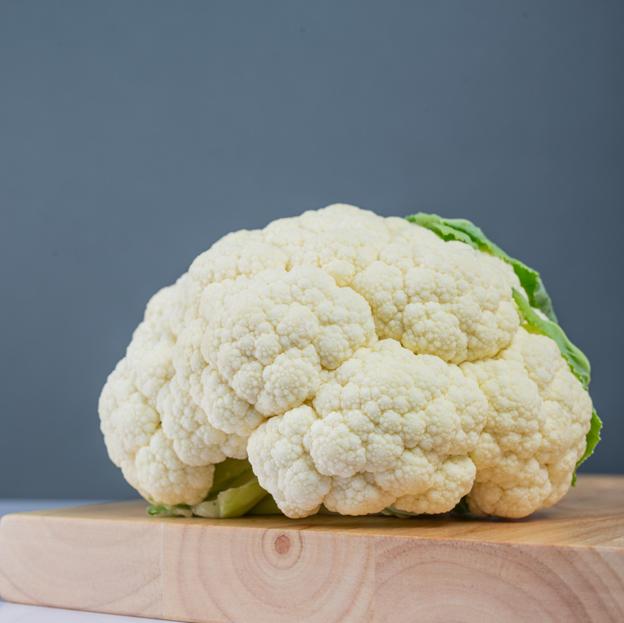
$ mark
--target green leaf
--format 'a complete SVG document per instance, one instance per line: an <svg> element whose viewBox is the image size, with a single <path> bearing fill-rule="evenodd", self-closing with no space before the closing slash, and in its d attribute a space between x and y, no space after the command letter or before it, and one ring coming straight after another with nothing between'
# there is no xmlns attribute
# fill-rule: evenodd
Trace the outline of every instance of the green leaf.
<svg viewBox="0 0 624 623"><path fill-rule="evenodd" d="M593 409L591 418L590 429L587 434L586 440L586 448L584 453L576 464L577 469L583 463L592 455L601 438L601 431L603 424L595 409Z"/></svg>
<svg viewBox="0 0 624 623"><path fill-rule="evenodd" d="M147 513L151 516L170 517L188 517L192 516L192 509L187 505L183 504L168 506L170 505L156 504L150 504L147 509Z"/></svg>
<svg viewBox="0 0 624 623"><path fill-rule="evenodd" d="M435 214L419 213L406 217L407 220L430 230L446 241L459 241L469 245L476 249L490 254L506 262L512 267L528 297L531 306L542 311L550 320L557 321L551 300L537 271L529 267L519 260L511 257L488 238L480 228L466 219L447 219Z"/></svg>
<svg viewBox="0 0 624 623"><path fill-rule="evenodd" d="M524 327L531 332L547 336L556 343L562 355L567 362L572 372L581 383L586 390L589 386L591 374L590 363L582 351L572 343L558 324L542 316L533 308L522 294L514 289L513 296L522 318Z"/></svg>
<svg viewBox="0 0 624 623"><path fill-rule="evenodd" d="M523 319L523 324L527 330L547 336L555 341L562 355L567 362L571 371L587 391L591 378L591 370L589 361L582 351L571 342L559 325L539 315L529 304L519 291L513 290L514 299ZM595 409L593 408L589 431L586 436L586 449L576 465L577 470L583 462L592 455L601 438L602 423ZM576 482L576 472L572 480L573 486Z"/></svg>
<svg viewBox="0 0 624 623"><path fill-rule="evenodd" d="M392 506L390 506L381 511L381 515L394 517L401 518L408 518L422 516L422 515L417 513L413 513L406 511L399 510Z"/></svg>

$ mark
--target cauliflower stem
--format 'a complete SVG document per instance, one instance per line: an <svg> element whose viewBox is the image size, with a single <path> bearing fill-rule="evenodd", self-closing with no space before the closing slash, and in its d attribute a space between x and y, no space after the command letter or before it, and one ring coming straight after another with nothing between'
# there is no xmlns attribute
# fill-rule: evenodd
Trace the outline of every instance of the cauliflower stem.
<svg viewBox="0 0 624 623"><path fill-rule="evenodd" d="M248 514L276 514L280 512L270 495L260 487L250 465L247 460L227 459L216 466L213 485L206 499L198 504L192 506L186 505L173 505L151 504L148 508L148 514L153 516L172 517L185 517L196 516L210 518L233 518Z"/></svg>

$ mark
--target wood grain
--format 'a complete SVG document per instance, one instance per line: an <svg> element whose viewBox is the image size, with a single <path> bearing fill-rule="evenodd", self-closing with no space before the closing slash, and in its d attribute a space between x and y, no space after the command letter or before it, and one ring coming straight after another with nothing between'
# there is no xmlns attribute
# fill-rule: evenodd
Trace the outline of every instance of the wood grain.
<svg viewBox="0 0 624 623"><path fill-rule="evenodd" d="M439 518L402 520L382 517L354 518L323 516L294 521L281 517L261 517L221 520L148 518L142 501L8 515L0 523L0 596L10 601L203 623L358 622L450 621L486 623L490 621L615 622L624 622L624 478L586 476L558 506L521 521L492 521Z"/></svg>

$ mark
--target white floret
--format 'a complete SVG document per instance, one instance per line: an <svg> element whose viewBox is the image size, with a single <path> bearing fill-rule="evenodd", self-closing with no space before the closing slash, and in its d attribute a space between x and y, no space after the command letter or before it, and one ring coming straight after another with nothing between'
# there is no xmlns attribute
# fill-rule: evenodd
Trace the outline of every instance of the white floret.
<svg viewBox="0 0 624 623"><path fill-rule="evenodd" d="M202 353L239 397L253 405L258 412L268 416L282 413L314 397L321 382L321 370L334 368L347 359L359 348L376 340L374 324L367 302L351 289L338 287L332 278L319 269L311 267L299 267L288 272L281 270L264 271L250 279L231 280L209 286L205 291L202 312L207 321L202 346Z"/></svg>
<svg viewBox="0 0 624 623"><path fill-rule="evenodd" d="M369 348L363 348L333 373L328 373L311 404L273 418L258 428L251 436L248 447L249 458L261 484L271 492L284 512L292 516L303 516L316 512L319 503L342 514L362 514L378 512L391 505L403 511L437 513L451 510L472 487L475 471L468 454L474 449L485 421L485 400L476 383L464 376L458 367L431 355L415 355L393 340L384 340ZM290 486L294 473L307 487Z"/></svg>
<svg viewBox="0 0 624 623"><path fill-rule="evenodd" d="M182 462L173 449L171 442L160 429L152 436L149 445L142 447L138 452L134 463L136 482L136 486L143 496L149 500L167 504L196 504L203 500L213 481L214 468L212 464L201 466L190 466Z"/></svg>
<svg viewBox="0 0 624 623"><path fill-rule="evenodd" d="M568 491L577 461L583 455L592 412L591 398L572 374L554 342L546 337L529 333L520 327L511 346L494 359L462 365L465 373L477 381L488 401L487 422L477 446L471 456L477 468L476 483L469 497L470 508L475 512L510 517L523 517L542 507L553 505Z"/></svg>
<svg viewBox="0 0 624 623"><path fill-rule="evenodd" d="M445 242L429 231L399 218L386 218L345 204L336 204L319 211L307 212L299 217L277 220L263 230L264 239L283 250L289 258L289 266L315 265L331 275L338 284L351 287L364 297L372 308L378 337L396 339L415 353L432 354L454 363L490 357L509 345L520 324L510 288L519 286L516 276L507 264L459 242Z"/></svg>
<svg viewBox="0 0 624 623"><path fill-rule="evenodd" d="M184 281L180 280L177 284L159 291L148 304L144 319L135 332L126 354L109 377L100 397L99 408L101 427L111 460L121 468L128 482L149 499L163 503L196 503L203 500L212 484L213 465L227 457L242 458L246 457L246 437L222 432L211 425L205 413L193 400L190 389L194 364L191 357L186 359L182 376L177 374L174 362L174 351L179 337L184 331ZM159 450L167 456L158 458Z"/></svg>
<svg viewBox="0 0 624 623"><path fill-rule="evenodd" d="M192 263L188 272L190 279L202 289L212 283L217 283L230 279L236 279L242 276L252 276L268 269L282 269L287 267L289 257L280 249L266 240L263 230L242 230L227 235L219 240L206 251L199 255Z"/></svg>
<svg viewBox="0 0 624 623"><path fill-rule="evenodd" d="M382 249L378 259L355 277L353 287L370 302L375 317L377 333L380 338L395 338L415 353L434 354L450 362L457 363L491 357L509 344L520 322L511 294L511 287L519 287L511 268L499 260L479 252L462 243L446 243L429 232L405 222L407 230L402 238Z"/></svg>
<svg viewBox="0 0 624 623"><path fill-rule="evenodd" d="M222 462L226 457L237 458L246 458L246 438L235 435L228 435L211 424L204 409L194 402L187 389L182 384L182 379L176 376L173 381L167 384L159 393L157 405L161 418L163 432L172 443L173 449L181 460L188 465L195 466L200 466Z"/></svg>
<svg viewBox="0 0 624 623"><path fill-rule="evenodd" d="M281 416L271 418L258 429L250 438L247 451L254 457L252 464L261 485L270 492L282 511L290 517L302 517L317 512L331 486L331 479L317 471L304 445L304 438L312 424L316 421L317 415L311 407L304 405L293 409Z"/></svg>
<svg viewBox="0 0 624 623"><path fill-rule="evenodd" d="M122 359L117 365L115 369L109 376L99 401L99 410L101 421L101 427L111 460L120 467L125 463L133 461L137 451L142 447L148 444L151 438L158 428L160 423L159 415L156 410L136 387L126 359Z"/></svg>

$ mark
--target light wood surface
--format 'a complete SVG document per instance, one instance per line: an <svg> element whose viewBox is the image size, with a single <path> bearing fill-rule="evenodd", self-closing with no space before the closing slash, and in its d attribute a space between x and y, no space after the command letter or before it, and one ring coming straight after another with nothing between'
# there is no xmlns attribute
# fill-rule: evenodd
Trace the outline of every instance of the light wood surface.
<svg viewBox="0 0 624 623"><path fill-rule="evenodd" d="M9 601L204 623L403 622L615 622L624 622L624 477L585 476L560 504L523 521L492 521L439 518L420 519L317 517L294 521L281 517L256 517L231 520L157 519L146 516L144 501L130 502L6 515L0 523L0 596Z"/></svg>

